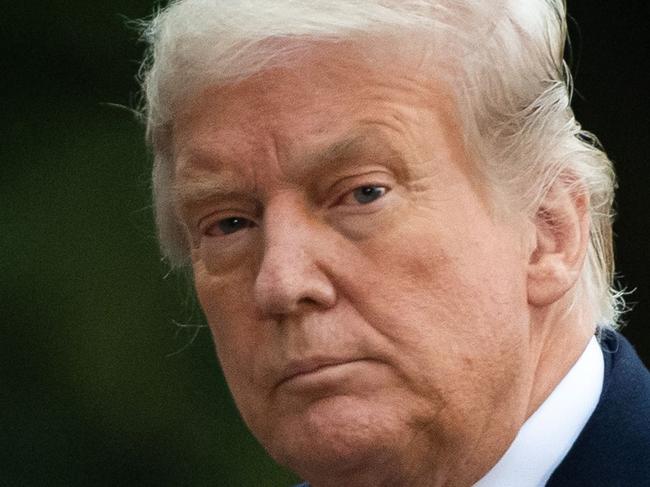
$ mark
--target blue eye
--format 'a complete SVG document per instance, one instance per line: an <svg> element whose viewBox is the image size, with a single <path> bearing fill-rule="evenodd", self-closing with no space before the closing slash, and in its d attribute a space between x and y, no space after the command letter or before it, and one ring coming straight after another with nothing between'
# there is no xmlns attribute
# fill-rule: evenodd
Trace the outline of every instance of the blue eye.
<svg viewBox="0 0 650 487"><path fill-rule="evenodd" d="M254 222L244 218L238 217L233 217L220 220L214 225L206 230L206 234L213 236L224 235L228 235L247 228L254 226Z"/></svg>
<svg viewBox="0 0 650 487"><path fill-rule="evenodd" d="M351 193L356 201L361 204L368 204L378 199L386 194L387 190L385 187L379 186L363 186L356 189Z"/></svg>

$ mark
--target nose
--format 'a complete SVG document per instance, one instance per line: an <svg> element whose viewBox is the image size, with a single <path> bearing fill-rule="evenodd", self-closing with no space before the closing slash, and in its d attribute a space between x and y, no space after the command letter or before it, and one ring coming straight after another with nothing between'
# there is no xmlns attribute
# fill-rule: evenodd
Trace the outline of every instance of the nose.
<svg viewBox="0 0 650 487"><path fill-rule="evenodd" d="M262 315L275 318L298 314L310 308L325 309L334 305L336 301L336 293L335 288L328 275L326 266L329 247L333 244L324 225L294 202L289 201L273 206L267 206L264 217L263 227L264 235L264 252L255 283L255 298L258 309Z"/></svg>

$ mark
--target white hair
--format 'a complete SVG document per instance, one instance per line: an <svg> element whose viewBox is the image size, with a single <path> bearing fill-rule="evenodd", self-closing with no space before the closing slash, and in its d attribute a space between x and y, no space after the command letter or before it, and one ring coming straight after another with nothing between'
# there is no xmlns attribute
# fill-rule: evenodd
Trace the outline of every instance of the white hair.
<svg viewBox="0 0 650 487"><path fill-rule="evenodd" d="M153 190L157 225L163 254L175 268L187 264L189 252L188 242L176 217L171 193L174 171L171 143L172 122L175 112L185 98L208 86L241 80L260 71L291 62L309 42L347 42L372 50L370 40L385 39L399 53L404 53L416 38L426 51L432 76L448 76L463 123L467 147L480 163L477 169L491 188L518 207L534 212L553 184L564 176L589 198L590 242L575 298L587 303L599 326L615 326L622 307L621 293L613 289L612 206L615 181L612 165L594 137L581 129L570 108L571 78L562 58L566 39L566 7L562 0L201 0L176 0L155 16L144 31L150 47L142 72L148 138L154 149Z"/></svg>

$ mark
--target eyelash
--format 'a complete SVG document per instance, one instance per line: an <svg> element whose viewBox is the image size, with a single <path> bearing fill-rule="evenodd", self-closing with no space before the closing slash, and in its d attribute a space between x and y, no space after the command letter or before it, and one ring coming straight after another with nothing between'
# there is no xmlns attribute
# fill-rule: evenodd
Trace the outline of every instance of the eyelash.
<svg viewBox="0 0 650 487"><path fill-rule="evenodd" d="M257 227L257 225L254 221L240 216L234 216L220 219L206 226L201 232L204 236L211 237L226 237L234 234L244 229ZM390 191L389 187L379 184L366 184L352 189L343 194L336 202L334 206L343 204L344 200L349 197L353 197L357 202L347 206L369 206L386 196ZM212 228L219 227L223 224L236 224L238 221L244 225L230 232L224 231L222 227L220 235L214 235L210 233ZM374 196L366 194L368 189L376 191L379 190L379 194L374 195L376 198L366 202L359 201L355 196Z"/></svg>
<svg viewBox="0 0 650 487"><path fill-rule="evenodd" d="M228 217L229 218L220 219L205 228L202 233L207 236L212 237L224 237L236 233L241 229L250 228L257 226L253 221L246 218L240 217L238 216ZM220 225L235 224L239 222L243 223L243 226L230 232L224 230L224 228ZM221 235L213 235L209 232L215 227L219 227L221 231Z"/></svg>
<svg viewBox="0 0 650 487"><path fill-rule="evenodd" d="M340 201L345 200L348 196L352 196L356 201L357 204L364 206L370 205L379 199L383 198L387 194L389 190L386 186L375 184L370 184L357 187L350 191L344 194ZM369 196L378 196L368 201L361 201L356 197L358 196L362 198ZM379 194L369 194L364 190L370 190L375 191L379 190Z"/></svg>

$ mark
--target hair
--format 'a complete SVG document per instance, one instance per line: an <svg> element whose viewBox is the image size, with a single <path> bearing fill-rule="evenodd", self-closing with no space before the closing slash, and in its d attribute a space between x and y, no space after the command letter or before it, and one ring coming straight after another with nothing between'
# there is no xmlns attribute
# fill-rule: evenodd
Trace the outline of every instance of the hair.
<svg viewBox="0 0 650 487"><path fill-rule="evenodd" d="M188 264L189 244L174 211L171 191L174 173L173 149L171 145L174 112L187 97L208 86L236 82L266 69L285 65L299 58L301 50L318 42L352 44L369 53L380 44L394 54L404 55L414 43L423 47L427 61L420 69L430 70L431 76L446 77L456 99L467 148L478 162L477 169L496 196L526 211L535 211L553 185L560 179L571 181L573 190L583 192L589 200L590 242L574 300L587 303L599 327L615 327L623 305L622 295L613 288L614 272L612 233L612 208L615 180L611 163L594 136L582 130L571 109L572 80L563 58L566 39L566 7L563 0L330 0L323 2L297 0L177 0L146 22L144 36L150 47L141 72L148 139L154 150L153 191L156 220L162 252L174 268Z"/></svg>

